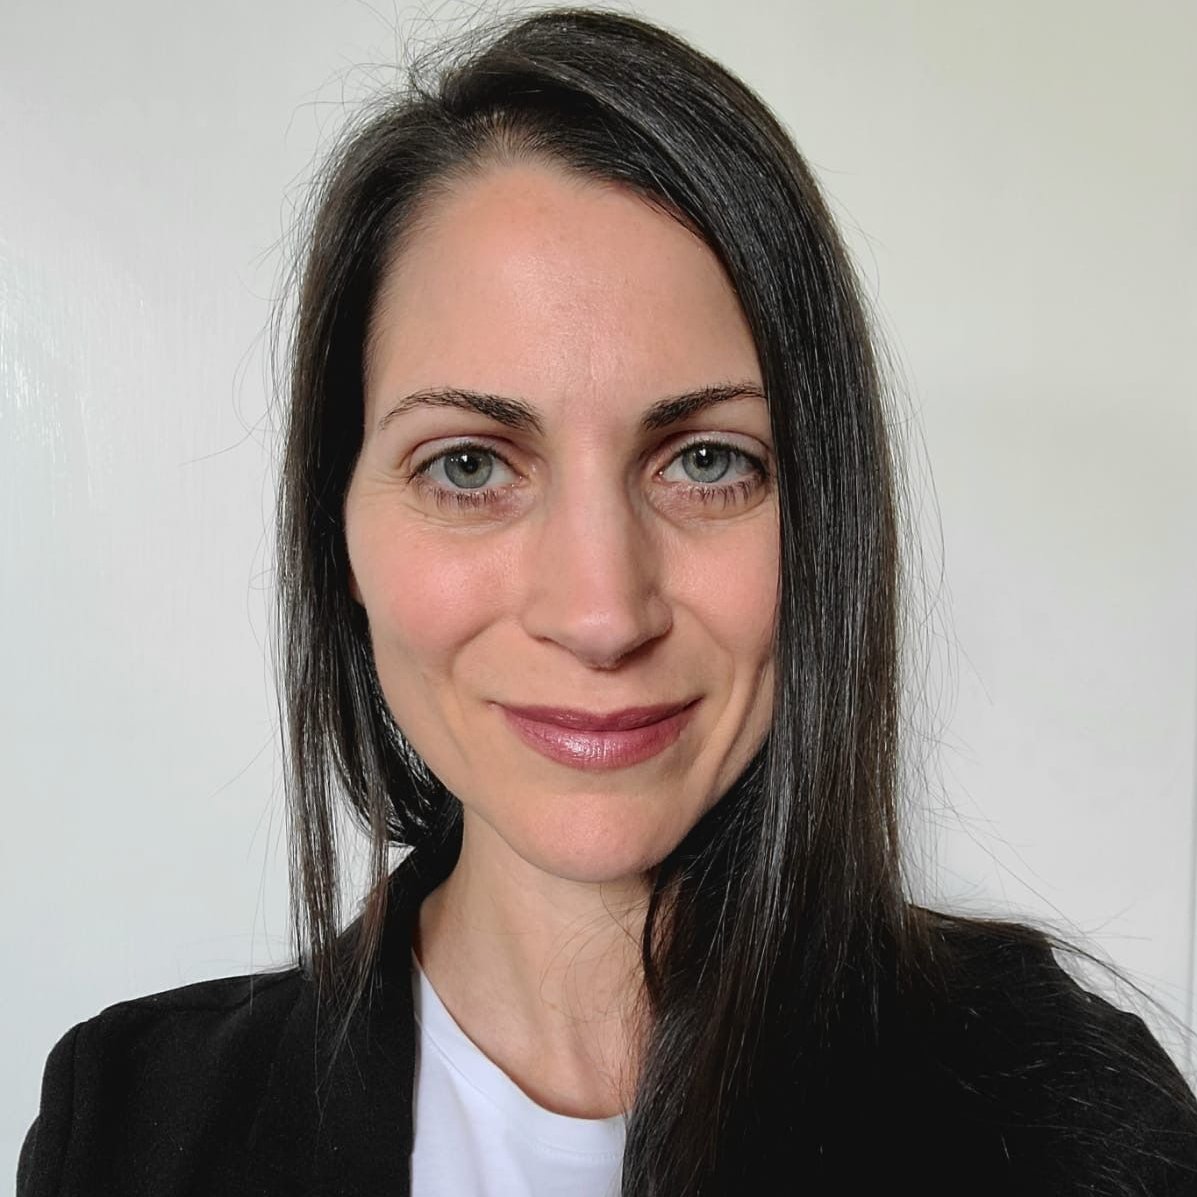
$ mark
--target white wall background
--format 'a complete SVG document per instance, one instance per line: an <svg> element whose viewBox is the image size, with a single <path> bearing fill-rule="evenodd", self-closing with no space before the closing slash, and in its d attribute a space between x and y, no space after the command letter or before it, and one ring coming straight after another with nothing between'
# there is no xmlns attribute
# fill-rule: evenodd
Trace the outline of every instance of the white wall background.
<svg viewBox="0 0 1197 1197"><path fill-rule="evenodd" d="M938 493L949 629L936 654L942 798L929 808L940 860L927 882L944 903L1045 918L1120 964L1173 1014L1189 1020L1194 950L1194 772L1197 689L1197 371L1192 350L1197 323L1197 10L1189 3L1076 0L740 0L736 4L654 0L638 10L678 29L742 74L784 117L830 192L901 359ZM8 2L0 27L0 584L3 739L3 1057L8 1081L0 1098L0 1169L34 1116L44 1055L67 1026L122 998L285 960L287 920L275 715L266 649L271 471L262 339L279 264L276 243L313 154L395 53L396 37L433 6L383 10L362 0L58 3ZM1146 1017L1183 1063L1184 1045L1162 1015Z"/></svg>

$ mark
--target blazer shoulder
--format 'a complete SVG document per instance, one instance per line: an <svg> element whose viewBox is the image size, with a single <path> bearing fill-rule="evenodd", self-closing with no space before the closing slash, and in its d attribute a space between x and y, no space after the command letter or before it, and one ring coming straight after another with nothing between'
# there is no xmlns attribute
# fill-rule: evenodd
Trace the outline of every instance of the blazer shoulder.
<svg viewBox="0 0 1197 1197"><path fill-rule="evenodd" d="M255 1001L267 1002L269 1006L294 997L305 976L297 966L287 966L252 973L212 978L165 990L121 1000L104 1008L96 1015L78 1025L95 1025L129 1016L143 1019L184 1012L213 1012L240 1013L252 1018Z"/></svg>
<svg viewBox="0 0 1197 1197"><path fill-rule="evenodd" d="M308 981L298 967L289 968L211 979L116 1002L68 1029L51 1048L44 1067L39 1108L23 1142L18 1163L17 1197L39 1197L76 1191L87 1176L100 1192L106 1168L121 1176L132 1159L151 1176L172 1155L180 1159L201 1155L206 1143L239 1141L238 1128L253 1119L255 1095L265 1086L280 1035Z"/></svg>
<svg viewBox="0 0 1197 1197"><path fill-rule="evenodd" d="M1079 950L1025 924L939 916L940 957L944 964L944 1002L935 1021L938 1064L968 1095L970 1117L995 1128L1008 1155L1026 1161L1027 1175L1050 1176L1059 1193L1073 1192L1083 1176L1105 1192L1197 1195L1197 1097L1175 1063L1138 1014L1122 1009L1080 984L1060 962Z"/></svg>

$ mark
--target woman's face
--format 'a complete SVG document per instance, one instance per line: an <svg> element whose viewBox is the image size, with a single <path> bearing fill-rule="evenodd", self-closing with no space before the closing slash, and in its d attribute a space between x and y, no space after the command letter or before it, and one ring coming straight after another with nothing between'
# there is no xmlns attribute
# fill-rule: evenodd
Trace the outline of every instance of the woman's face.
<svg viewBox="0 0 1197 1197"><path fill-rule="evenodd" d="M772 439L755 347L734 293L711 250L682 226L624 189L532 164L492 167L439 200L388 275L374 314L367 354L365 436L344 504L353 596L366 610L380 683L396 722L433 772L495 836L486 839L553 876L585 882L631 878L660 862L732 784L767 736L772 708L772 640L778 578L777 496L771 478L759 475L753 458L772 466ZM513 721L504 708L538 706L608 715L626 708L691 703L678 720L646 730L589 734ZM737 395L666 423L644 419L660 401L719 386ZM464 396L467 391L495 399L484 412L419 398Z"/></svg>

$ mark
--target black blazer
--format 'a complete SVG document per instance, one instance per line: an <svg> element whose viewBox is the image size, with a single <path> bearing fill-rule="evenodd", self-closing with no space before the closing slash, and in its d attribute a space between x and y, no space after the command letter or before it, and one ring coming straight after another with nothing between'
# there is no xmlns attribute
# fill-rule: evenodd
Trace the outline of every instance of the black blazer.
<svg viewBox="0 0 1197 1197"><path fill-rule="evenodd" d="M361 1197L409 1197L416 1043L411 987L411 931L420 903L444 872L421 871L412 855L393 872L383 947L371 1001L354 1018L346 1046L318 1090L316 1046L321 1028L313 987L297 968L211 980L117 1004L70 1029L54 1046L45 1067L40 1110L26 1137L18 1168L17 1197L71 1197L98 1194L156 1197L322 1194ZM967 954L976 977L949 1021L936 1028L933 1048L919 1044L916 1064L894 1076L891 1087L846 1076L842 1138L822 1152L795 1152L795 1168L767 1186L750 1184L743 1191L876 1196L896 1189L927 1196L1110 1194L1197 1195L1197 1100L1143 1022L1079 988L1056 964L1049 949L974 943ZM1112 1068L1105 1053L1085 1055L1081 1041L1132 1050L1135 1067ZM1032 1007L1017 994L1043 991L1046 982L1053 997ZM1083 1027L1080 1040L1064 1024Z"/></svg>

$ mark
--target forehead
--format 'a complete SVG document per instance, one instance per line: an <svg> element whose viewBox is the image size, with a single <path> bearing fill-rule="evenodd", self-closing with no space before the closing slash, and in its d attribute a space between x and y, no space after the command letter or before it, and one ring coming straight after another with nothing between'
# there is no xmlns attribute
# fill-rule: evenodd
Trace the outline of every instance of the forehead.
<svg viewBox="0 0 1197 1197"><path fill-rule="evenodd" d="M548 165L519 164L492 167L434 200L386 274L373 315L367 350L367 398L371 408L401 390L450 385L521 396L539 404L588 411L642 406L642 401L695 386L760 377L752 338L733 288L714 253L690 230L625 187L592 181Z"/></svg>

